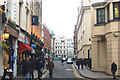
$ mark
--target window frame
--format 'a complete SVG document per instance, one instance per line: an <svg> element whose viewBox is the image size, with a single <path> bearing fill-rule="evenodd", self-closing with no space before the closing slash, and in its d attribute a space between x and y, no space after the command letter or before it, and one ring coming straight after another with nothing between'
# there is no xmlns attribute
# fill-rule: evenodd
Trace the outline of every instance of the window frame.
<svg viewBox="0 0 120 80"><path fill-rule="evenodd" d="M120 17L120 2L113 2L113 17L114 21L115 19L119 19ZM119 17L117 18L115 18L115 3L118 3L119 5Z"/></svg>
<svg viewBox="0 0 120 80"><path fill-rule="evenodd" d="M110 20L110 5L108 3L107 10L107 22L111 21Z"/></svg>
<svg viewBox="0 0 120 80"><path fill-rule="evenodd" d="M105 8L98 8L97 10L96 8L97 18L97 24L100 24L105 23ZM98 11L104 9L104 22L99 21L101 22L98 22Z"/></svg>

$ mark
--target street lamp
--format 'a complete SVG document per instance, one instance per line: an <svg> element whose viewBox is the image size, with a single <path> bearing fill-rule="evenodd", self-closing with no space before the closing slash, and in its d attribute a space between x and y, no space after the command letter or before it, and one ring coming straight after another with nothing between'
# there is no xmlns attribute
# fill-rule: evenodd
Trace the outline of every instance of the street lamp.
<svg viewBox="0 0 120 80"><path fill-rule="evenodd" d="M4 34L4 39L9 39L9 34L10 33L6 32Z"/></svg>
<svg viewBox="0 0 120 80"><path fill-rule="evenodd" d="M9 37L8 28L5 28L4 37L4 39L9 39Z"/></svg>

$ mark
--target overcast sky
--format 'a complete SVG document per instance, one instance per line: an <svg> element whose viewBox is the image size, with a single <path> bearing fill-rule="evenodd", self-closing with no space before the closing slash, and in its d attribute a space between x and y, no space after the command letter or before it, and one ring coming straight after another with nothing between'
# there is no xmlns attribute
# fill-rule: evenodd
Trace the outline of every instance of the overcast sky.
<svg viewBox="0 0 120 80"><path fill-rule="evenodd" d="M79 6L80 8L81 0L43 0L42 9L43 7L42 12L43 10L42 15L43 23L44 23L48 26L51 31L52 29L55 34L55 36L64 36L68 38L73 38L74 27L77 21L78 9Z"/></svg>

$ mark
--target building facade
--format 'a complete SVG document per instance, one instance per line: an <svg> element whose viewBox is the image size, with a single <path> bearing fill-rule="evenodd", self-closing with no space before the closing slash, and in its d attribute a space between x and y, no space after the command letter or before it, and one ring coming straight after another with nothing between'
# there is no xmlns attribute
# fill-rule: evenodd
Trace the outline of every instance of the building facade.
<svg viewBox="0 0 120 80"><path fill-rule="evenodd" d="M81 7L79 11L77 23L76 25L77 29L77 43L78 49L77 47L78 54L78 58L84 58L82 59L87 58L88 58L88 55L90 55L90 50L89 52L91 45L91 40L90 42L91 36L91 12L90 1L88 0L84 1L82 1Z"/></svg>
<svg viewBox="0 0 120 80"><path fill-rule="evenodd" d="M45 23L44 25L43 23L43 32L44 36L43 34L44 47L44 52L46 56L46 58L49 58L50 57L51 49L51 39L50 30Z"/></svg>
<svg viewBox="0 0 120 80"><path fill-rule="evenodd" d="M28 45L30 49L32 41L34 42L32 43L38 44L38 46L40 46L39 50L41 49L43 44L41 40L42 36L42 5L42 0L38 2L39 1L34 1L32 0L31 2L28 0L16 0L12 1L6 0L2 0L3 2L3 4L2 5L0 0L0 6L3 5L5 6L5 10L4 10L7 21L5 23L4 28L3 26L2 31L10 33L9 34L9 39L5 40L4 40L4 36L2 36L2 43L5 44L4 41L5 41L6 42L6 46L9 47L7 50L3 50L2 58L0 58L1 59L0 62L0 76L4 76L4 69L12 69L14 78L15 77L18 76L19 71L18 71L20 68L20 63L23 58L23 56L26 54L22 54L23 52L20 53L20 47L21 43L25 45ZM38 24L34 29L32 23L32 16L35 15L39 17ZM33 38L34 38L34 40L30 40ZM4 19L0 20L3 21L3 20ZM4 64L3 62L4 59ZM34 37L33 35L34 33Z"/></svg>
<svg viewBox="0 0 120 80"><path fill-rule="evenodd" d="M67 58L68 56L68 49L67 46L68 48L67 44L68 46L67 40L64 36L62 37L57 36L55 39L55 58L59 58L57 57L62 58Z"/></svg>
<svg viewBox="0 0 120 80"><path fill-rule="evenodd" d="M77 48L77 26L75 24L74 33L74 54L76 58L78 53Z"/></svg>
<svg viewBox="0 0 120 80"><path fill-rule="evenodd" d="M55 35L52 30L51 35L51 52L50 57L54 59L55 55Z"/></svg>
<svg viewBox="0 0 120 80"><path fill-rule="evenodd" d="M116 63L118 67L117 68L117 75L120 75L120 46L119 42L120 44L120 27L119 25L120 21L119 23L120 13L119 15L120 11L120 7L119 2L120 0L107 0L107 1L92 3L92 19L91 17L92 25L92 52L91 56L92 60L92 70L95 71L100 71L104 72L108 74L111 74L111 66L112 62L115 62Z"/></svg>
<svg viewBox="0 0 120 80"><path fill-rule="evenodd" d="M74 46L73 39L72 38L68 38L67 40L68 44L68 57L73 58L74 56Z"/></svg>

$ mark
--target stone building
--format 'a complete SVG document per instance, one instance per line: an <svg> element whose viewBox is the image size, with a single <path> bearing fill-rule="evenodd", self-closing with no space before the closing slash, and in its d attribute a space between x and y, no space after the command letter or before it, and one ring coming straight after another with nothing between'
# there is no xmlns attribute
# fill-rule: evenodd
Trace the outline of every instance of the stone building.
<svg viewBox="0 0 120 80"><path fill-rule="evenodd" d="M117 75L120 75L120 25L119 27L120 21L119 23L120 17L120 4L119 2L120 0L105 0L107 1L99 2L92 3L92 11L91 15L92 14L91 18L92 24L92 32L91 30L92 38L91 36L92 40L92 49L91 53L92 63L92 71L100 71L104 72L108 74L111 74L111 66L112 62L115 62L116 63L118 67L117 66L118 71L117 69Z"/></svg>
<svg viewBox="0 0 120 80"><path fill-rule="evenodd" d="M56 37L55 40L55 58L59 58L57 57L62 58L67 58L68 54L68 50L67 45L68 45L67 40L64 36L62 37Z"/></svg>
<svg viewBox="0 0 120 80"><path fill-rule="evenodd" d="M68 44L68 57L69 57L73 58L74 56L74 46L73 39L72 38L68 38L67 40Z"/></svg>
<svg viewBox="0 0 120 80"><path fill-rule="evenodd" d="M79 10L77 24L76 23L77 29L77 44L78 58L84 58L82 59L87 58L88 58L88 55L90 55L90 51L91 43L90 38L91 40L91 8L90 1L89 0L85 0L84 2L83 0L81 6Z"/></svg>

